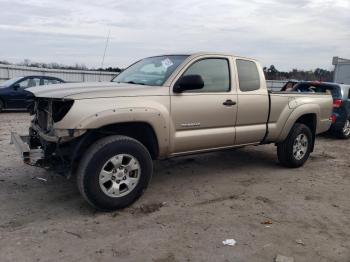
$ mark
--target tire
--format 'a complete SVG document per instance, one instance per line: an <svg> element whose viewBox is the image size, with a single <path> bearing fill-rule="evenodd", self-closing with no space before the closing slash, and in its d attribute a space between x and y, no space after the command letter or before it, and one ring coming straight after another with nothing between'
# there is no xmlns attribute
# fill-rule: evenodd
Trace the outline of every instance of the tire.
<svg viewBox="0 0 350 262"><path fill-rule="evenodd" d="M293 127L288 136L283 142L277 145L277 151L278 159L281 165L292 168L302 167L309 157L311 150L313 142L313 136L311 131L309 127L305 125L300 123L296 123Z"/></svg>
<svg viewBox="0 0 350 262"><path fill-rule="evenodd" d="M335 134L337 138L344 139L349 139L350 137L350 119L349 119L344 123L344 127L335 131Z"/></svg>
<svg viewBox="0 0 350 262"><path fill-rule="evenodd" d="M151 179L153 171L153 165L151 157L147 149L139 142L132 138L124 136L110 136L99 140L92 145L83 156L78 168L77 179L78 188L84 199L95 208L102 211L112 211L127 207L136 201L143 193L147 187Z"/></svg>

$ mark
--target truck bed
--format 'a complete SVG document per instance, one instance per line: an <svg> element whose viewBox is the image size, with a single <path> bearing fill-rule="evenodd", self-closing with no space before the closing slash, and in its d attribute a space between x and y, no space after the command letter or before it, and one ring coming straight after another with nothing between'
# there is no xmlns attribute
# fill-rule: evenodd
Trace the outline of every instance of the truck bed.
<svg viewBox="0 0 350 262"><path fill-rule="evenodd" d="M292 119L291 114L296 114L300 111L306 108L311 108L311 110L315 115L319 115L319 119L317 125L316 134L326 132L329 128L331 123L330 118L332 111L332 96L327 94L313 93L282 92L279 91L275 92L269 92L270 100L270 111L268 123L268 134L265 141L283 141L288 134L283 130L290 130L290 128L284 128L285 126L290 124L287 120Z"/></svg>

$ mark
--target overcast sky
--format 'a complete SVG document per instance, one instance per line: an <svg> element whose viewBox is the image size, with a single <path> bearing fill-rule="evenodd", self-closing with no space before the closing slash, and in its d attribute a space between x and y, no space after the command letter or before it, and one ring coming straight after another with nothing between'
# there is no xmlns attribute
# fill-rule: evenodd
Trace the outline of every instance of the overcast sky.
<svg viewBox="0 0 350 262"><path fill-rule="evenodd" d="M117 66L124 67L138 58L165 53L203 51L220 51L257 58L265 67L273 63L279 70L300 69L312 69L319 67L330 69L332 56L350 58L350 0L213 0L209 1L205 0L93 0L0 0L0 58L13 62L19 62L26 58L40 62L56 62L68 65L78 63L93 67L100 67L108 30L112 31L105 61L105 66Z"/></svg>

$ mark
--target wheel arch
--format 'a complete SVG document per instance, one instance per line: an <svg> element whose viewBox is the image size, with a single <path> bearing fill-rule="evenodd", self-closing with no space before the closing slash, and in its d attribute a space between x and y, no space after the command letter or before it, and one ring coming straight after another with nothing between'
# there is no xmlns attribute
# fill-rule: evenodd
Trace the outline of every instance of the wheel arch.
<svg viewBox="0 0 350 262"><path fill-rule="evenodd" d="M290 131L294 125L296 123L300 123L305 125L310 128L313 137L312 146L312 150L313 152L316 133L318 122L319 121L318 116L320 113L319 109L320 108L315 105L309 105L305 106L301 106L295 109L291 114L287 120L280 134L278 141L284 141L287 137Z"/></svg>
<svg viewBox="0 0 350 262"><path fill-rule="evenodd" d="M301 116L297 119L295 123L300 123L305 125L310 128L312 135L311 152L313 152L314 148L316 134L317 120L317 115L314 113L309 113Z"/></svg>
<svg viewBox="0 0 350 262"><path fill-rule="evenodd" d="M92 129L86 132L79 140L74 147L74 150L71 159L71 171L74 173L78 163L86 150L94 143L98 140L105 137L115 135L121 135L130 137L135 139L145 146L151 155L152 159L158 159L160 153L159 150L159 144L157 136L153 127L149 123L145 122L123 122L121 123L108 124L96 129Z"/></svg>

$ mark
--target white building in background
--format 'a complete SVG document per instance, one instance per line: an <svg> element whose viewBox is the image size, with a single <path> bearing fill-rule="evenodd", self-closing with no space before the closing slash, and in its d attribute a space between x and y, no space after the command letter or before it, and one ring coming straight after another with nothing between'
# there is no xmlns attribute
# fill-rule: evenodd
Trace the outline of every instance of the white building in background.
<svg viewBox="0 0 350 262"><path fill-rule="evenodd" d="M350 59L345 59L337 57L333 57L333 59L332 63L335 67L334 74L334 82L348 84L350 84Z"/></svg>
<svg viewBox="0 0 350 262"><path fill-rule="evenodd" d="M72 70L50 69L41 68L10 65L0 64L0 83L12 78L21 76L34 75L40 75L57 77L62 79L67 82L88 82L109 81L118 74L115 72L99 71L77 70Z"/></svg>

